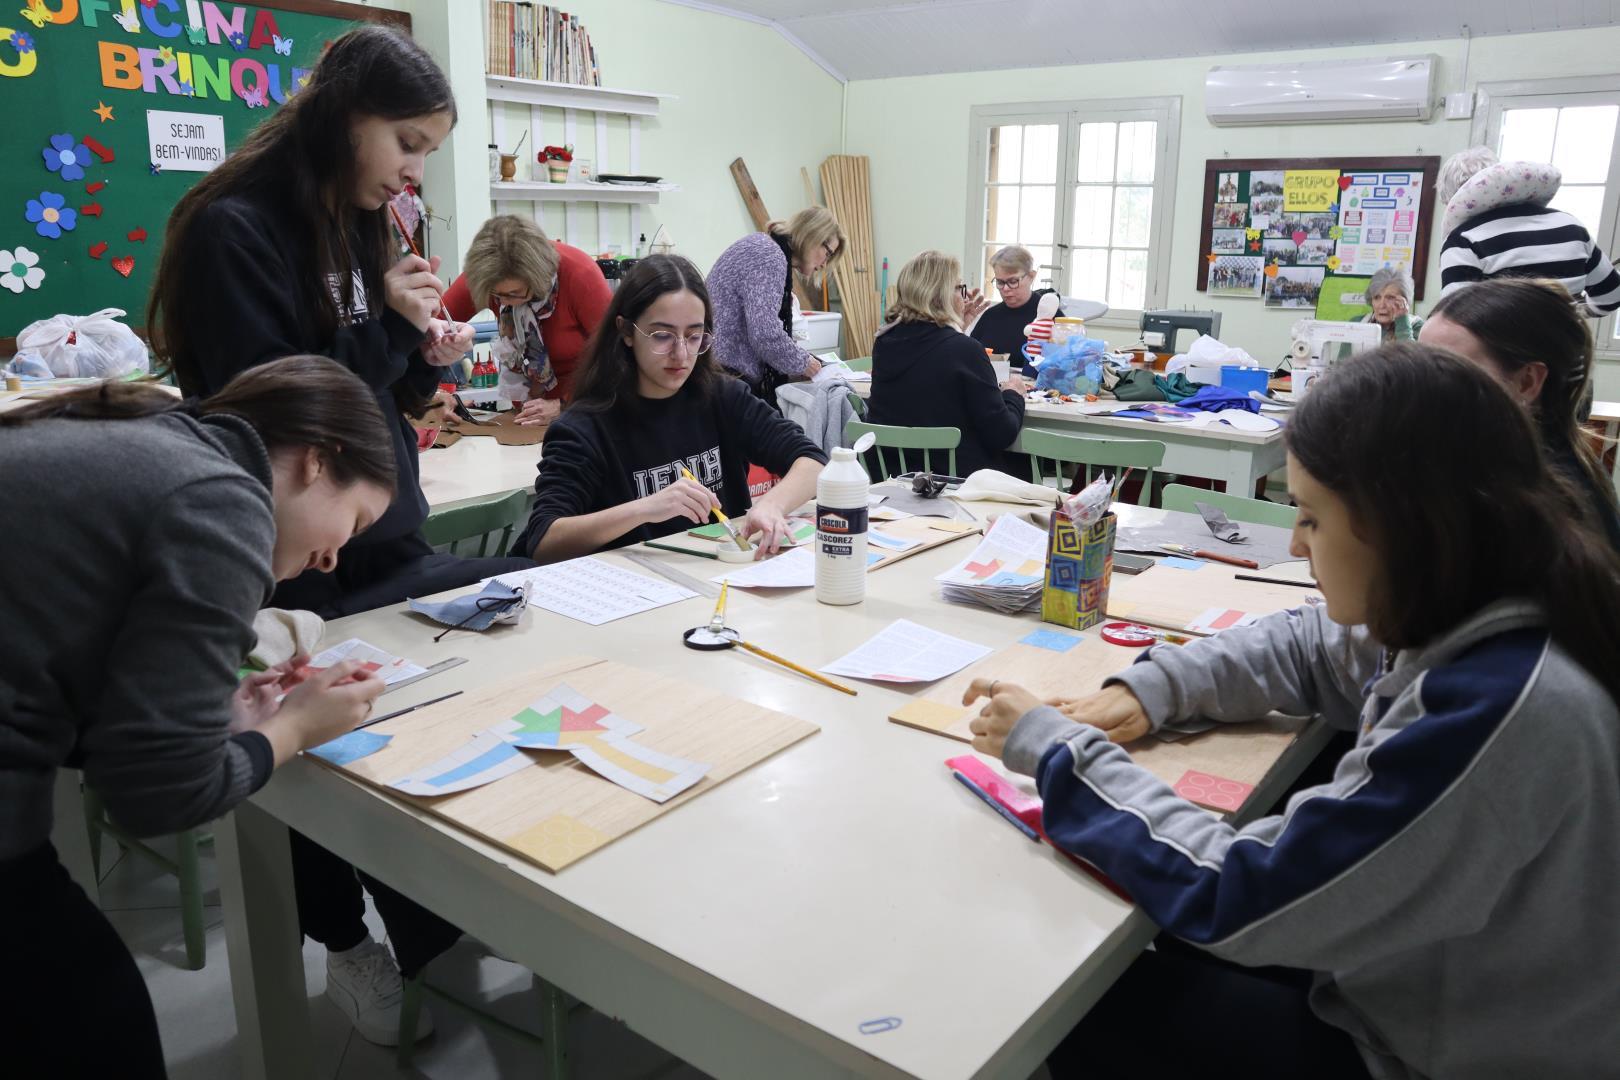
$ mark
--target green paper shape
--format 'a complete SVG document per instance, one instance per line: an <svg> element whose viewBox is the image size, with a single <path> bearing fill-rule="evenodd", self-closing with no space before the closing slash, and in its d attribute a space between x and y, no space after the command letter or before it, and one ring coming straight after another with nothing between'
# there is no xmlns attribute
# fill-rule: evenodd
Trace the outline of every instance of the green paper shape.
<svg viewBox="0 0 1620 1080"><path fill-rule="evenodd" d="M546 714L539 713L531 707L526 707L511 719L519 725L522 732L542 732L559 733L562 728L562 710L560 706Z"/></svg>
<svg viewBox="0 0 1620 1080"><path fill-rule="evenodd" d="M1365 289L1370 282L1370 276L1336 275L1330 273L1325 276L1317 304L1315 317L1320 320L1348 322L1357 321L1371 312L1371 307L1361 299L1350 301L1347 297L1364 298Z"/></svg>

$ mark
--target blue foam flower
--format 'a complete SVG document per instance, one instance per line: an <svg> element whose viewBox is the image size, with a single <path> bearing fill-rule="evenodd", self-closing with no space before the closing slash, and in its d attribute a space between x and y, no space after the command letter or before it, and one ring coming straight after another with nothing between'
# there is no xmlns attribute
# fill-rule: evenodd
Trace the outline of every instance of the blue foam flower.
<svg viewBox="0 0 1620 1080"><path fill-rule="evenodd" d="M60 238L64 231L71 231L76 227L77 211L67 207L65 197L55 192L41 192L38 199L28 199L26 206L26 219L34 223L37 235L52 239Z"/></svg>
<svg viewBox="0 0 1620 1080"><path fill-rule="evenodd" d="M245 50L247 42L245 34L241 32L231 33L227 39L230 45L237 51L241 51Z"/></svg>
<svg viewBox="0 0 1620 1080"><path fill-rule="evenodd" d="M73 135L69 133L51 135L50 145L41 151L46 167L53 172L59 172L64 181L76 181L84 177L84 167L91 164L93 160L91 153L83 144L77 144Z"/></svg>
<svg viewBox="0 0 1620 1080"><path fill-rule="evenodd" d="M19 31L11 34L11 43L20 56L33 52L35 48L35 41L28 33Z"/></svg>

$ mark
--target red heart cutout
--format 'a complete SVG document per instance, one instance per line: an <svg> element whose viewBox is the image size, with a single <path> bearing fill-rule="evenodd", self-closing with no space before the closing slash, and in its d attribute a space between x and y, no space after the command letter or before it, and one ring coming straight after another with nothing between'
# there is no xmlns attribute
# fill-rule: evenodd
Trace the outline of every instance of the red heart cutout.
<svg viewBox="0 0 1620 1080"><path fill-rule="evenodd" d="M112 266L118 273L127 278L131 275L134 267L134 258L130 256L115 257L112 261Z"/></svg>
<svg viewBox="0 0 1620 1080"><path fill-rule="evenodd" d="M106 186L106 181L96 181L86 185L86 189L87 193L93 195Z"/></svg>
<svg viewBox="0 0 1620 1080"><path fill-rule="evenodd" d="M1341 176L1338 181L1338 185L1341 190L1346 190L1352 183L1352 178L1348 176Z"/></svg>
<svg viewBox="0 0 1620 1080"><path fill-rule="evenodd" d="M89 249L89 253L92 258L100 259L108 247L107 242L103 241L91 245Z"/></svg>
<svg viewBox="0 0 1620 1080"><path fill-rule="evenodd" d="M1303 230L1296 230L1291 234L1292 238L1296 245L1303 242L1307 238L1308 234Z"/></svg>

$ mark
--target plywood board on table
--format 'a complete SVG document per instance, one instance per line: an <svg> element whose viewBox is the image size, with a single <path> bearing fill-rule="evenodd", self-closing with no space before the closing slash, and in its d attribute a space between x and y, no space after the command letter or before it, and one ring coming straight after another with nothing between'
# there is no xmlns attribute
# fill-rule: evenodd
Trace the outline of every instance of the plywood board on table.
<svg viewBox="0 0 1620 1080"><path fill-rule="evenodd" d="M1302 572L1296 564L1284 563L1257 572L1206 560L1198 569L1184 570L1161 563L1137 575L1113 574L1105 613L1110 619L1137 622L1168 629L1183 630L1203 613L1213 608L1241 611L1258 617L1304 605L1322 597L1318 590L1300 586L1238 580L1236 574L1255 574L1271 577L1296 577L1308 582L1308 572Z"/></svg>

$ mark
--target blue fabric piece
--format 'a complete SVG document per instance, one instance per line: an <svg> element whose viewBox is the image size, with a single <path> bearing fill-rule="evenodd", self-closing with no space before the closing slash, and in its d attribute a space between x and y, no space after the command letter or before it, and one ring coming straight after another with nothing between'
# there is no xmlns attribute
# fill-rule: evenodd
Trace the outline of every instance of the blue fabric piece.
<svg viewBox="0 0 1620 1080"><path fill-rule="evenodd" d="M1060 653L1066 652L1082 642L1083 637L1045 629L1040 629L1031 632L1020 639L1020 643L1026 644Z"/></svg>
<svg viewBox="0 0 1620 1080"><path fill-rule="evenodd" d="M1199 390L1204 384L1192 383L1182 371L1168 376L1153 375L1153 382L1170 404L1176 404L1196 395Z"/></svg>
<svg viewBox="0 0 1620 1080"><path fill-rule="evenodd" d="M392 736L364 731L351 731L343 736L312 748L308 752L339 766L347 765L379 751L391 741Z"/></svg>
<svg viewBox="0 0 1620 1080"><path fill-rule="evenodd" d="M1207 385L1199 389L1197 393L1179 402L1180 408L1216 412L1232 409L1242 409L1252 413L1260 413L1260 402L1246 393L1219 386Z"/></svg>
<svg viewBox="0 0 1620 1080"><path fill-rule="evenodd" d="M517 589L492 579L480 593L461 596L448 601L432 603L412 599L408 602L410 610L420 613L443 625L478 631L486 630L498 617L511 609L513 605L498 602L518 599L519 593Z"/></svg>
<svg viewBox="0 0 1620 1080"><path fill-rule="evenodd" d="M1050 389L1066 395L1081 396L1098 392L1101 380L1101 363L1107 347L1102 340L1087 338L1071 338L1058 347L1049 342L1043 345L1042 360L1036 382L1037 389Z"/></svg>

